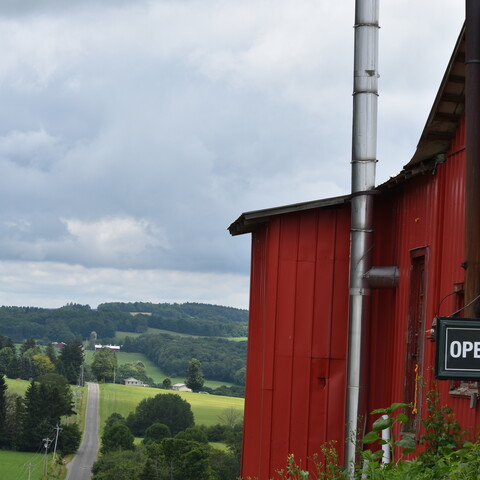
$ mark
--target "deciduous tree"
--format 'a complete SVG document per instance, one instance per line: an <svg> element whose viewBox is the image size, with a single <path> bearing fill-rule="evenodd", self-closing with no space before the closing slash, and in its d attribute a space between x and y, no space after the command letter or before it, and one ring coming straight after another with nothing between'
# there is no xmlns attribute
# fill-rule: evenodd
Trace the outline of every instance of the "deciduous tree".
<svg viewBox="0 0 480 480"><path fill-rule="evenodd" d="M172 434L175 435L183 429L194 426L194 419L190 404L185 400L176 394L166 393L168 394L159 394L154 397L143 399L138 405L134 413L131 413L127 418L126 424L136 436L143 436L147 428L154 423L162 423L168 426Z"/></svg>
<svg viewBox="0 0 480 480"><path fill-rule="evenodd" d="M112 381L114 376L114 369L117 364L115 353L111 350L107 348L102 348L94 353L93 359L91 367L93 373L99 381Z"/></svg>

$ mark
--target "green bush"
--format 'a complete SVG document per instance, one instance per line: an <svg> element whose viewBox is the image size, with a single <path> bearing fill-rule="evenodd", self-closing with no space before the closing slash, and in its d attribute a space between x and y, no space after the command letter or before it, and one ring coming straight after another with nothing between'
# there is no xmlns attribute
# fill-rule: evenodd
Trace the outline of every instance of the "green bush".
<svg viewBox="0 0 480 480"><path fill-rule="evenodd" d="M389 407L375 410L371 414L380 415L373 423L372 430L365 435L361 442L362 448L360 459L353 472L346 471L338 462L338 454L332 441L321 448L321 455L317 455L312 459L317 470L313 473L306 471L296 460L293 454L289 455L285 469L278 471L276 479L287 480L339 480L343 479L368 480L480 480L480 439L474 442L462 441L465 436L449 407L440 405L438 392L433 390L427 393L427 418L422 420L425 431L420 440L423 449L414 460L404 460L404 454L416 453L416 442L409 435L397 440L394 434L396 425L408 422L408 416L402 411L410 405L396 402ZM389 443L393 460L389 463L382 463L383 451L381 447ZM382 439L381 432L390 427L392 434L388 440ZM399 459L394 458L395 452L400 452ZM366 445L374 448L365 449Z"/></svg>

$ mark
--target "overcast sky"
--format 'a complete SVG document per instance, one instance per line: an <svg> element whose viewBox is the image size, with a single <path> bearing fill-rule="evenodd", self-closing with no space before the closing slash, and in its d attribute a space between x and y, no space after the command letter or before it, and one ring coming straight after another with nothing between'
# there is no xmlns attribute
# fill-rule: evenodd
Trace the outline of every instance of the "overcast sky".
<svg viewBox="0 0 480 480"><path fill-rule="evenodd" d="M201 302L248 308L250 236L230 237L226 229L242 212L349 193L350 183L354 0L0 0L0 304L58 307L68 302L87 303L94 307L106 301ZM464 19L464 3L457 0L384 0L380 5L379 118L377 184L398 172L412 157Z"/></svg>

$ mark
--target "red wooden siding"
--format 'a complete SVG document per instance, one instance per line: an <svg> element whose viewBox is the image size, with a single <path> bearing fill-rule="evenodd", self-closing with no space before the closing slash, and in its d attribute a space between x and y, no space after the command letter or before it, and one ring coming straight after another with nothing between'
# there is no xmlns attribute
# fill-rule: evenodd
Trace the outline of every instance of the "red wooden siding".
<svg viewBox="0 0 480 480"><path fill-rule="evenodd" d="M313 453L319 453L321 444L335 438L342 449L344 433L344 398L337 391L344 391L348 294L349 214L348 208L327 208L281 216L253 233L250 317L242 477L271 478L279 468L284 467L288 454L293 453L307 466Z"/></svg>

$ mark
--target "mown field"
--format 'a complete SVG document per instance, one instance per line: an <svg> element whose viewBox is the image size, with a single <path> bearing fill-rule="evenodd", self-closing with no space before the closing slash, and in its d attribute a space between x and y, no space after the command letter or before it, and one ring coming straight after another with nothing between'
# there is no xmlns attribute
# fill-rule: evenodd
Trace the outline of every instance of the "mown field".
<svg viewBox="0 0 480 480"><path fill-rule="evenodd" d="M170 390L166 390L142 387L136 387L108 384L104 384L100 386L100 420L102 430L105 421L112 413L116 412L126 417L130 412L134 411L139 402L144 398L152 397L158 394L175 393L179 395L191 405L194 415L196 424L213 425L219 422L218 416L222 414L226 409L233 408L243 413L244 403L244 399L240 398L184 392L174 392Z"/></svg>
<svg viewBox="0 0 480 480"><path fill-rule="evenodd" d="M0 450L0 476L1 480L14 480L25 479L38 480L42 477L44 466L44 455L28 452L17 452Z"/></svg>
<svg viewBox="0 0 480 480"><path fill-rule="evenodd" d="M146 369L147 375L153 379L156 384L160 383L168 376L163 372L143 354L139 353L118 352L116 353L118 365L129 363L133 363L140 360L144 365ZM205 385L211 388L217 388L223 385L232 386L233 384L229 382L210 380L206 379ZM88 365L92 363L94 351L88 350L85 353L85 361ZM184 383L185 379L184 377L170 377L172 384L179 383Z"/></svg>

